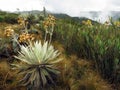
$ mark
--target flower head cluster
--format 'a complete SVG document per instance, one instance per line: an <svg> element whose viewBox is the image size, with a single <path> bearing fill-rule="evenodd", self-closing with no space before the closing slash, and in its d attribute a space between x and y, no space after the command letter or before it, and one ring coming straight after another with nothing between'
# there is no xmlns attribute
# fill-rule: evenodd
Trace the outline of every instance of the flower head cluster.
<svg viewBox="0 0 120 90"><path fill-rule="evenodd" d="M85 21L82 21L83 24L88 26L92 26L92 22L89 20Z"/></svg>
<svg viewBox="0 0 120 90"><path fill-rule="evenodd" d="M48 21L53 22L55 22L55 17L51 15L48 15Z"/></svg>
<svg viewBox="0 0 120 90"><path fill-rule="evenodd" d="M23 25L25 22L24 18L20 17L19 16L18 20L17 20L20 25Z"/></svg>
<svg viewBox="0 0 120 90"><path fill-rule="evenodd" d="M50 26L55 25L55 17L51 15L48 15L48 17L46 19L43 23L45 29L49 27Z"/></svg>
<svg viewBox="0 0 120 90"><path fill-rule="evenodd" d="M19 42L21 43L22 42L26 42L30 40L33 41L35 38L34 34L30 34L24 33L20 35L19 38Z"/></svg>
<svg viewBox="0 0 120 90"><path fill-rule="evenodd" d="M14 33L14 29L13 31L12 27L9 26L5 28L4 35L8 37L13 35Z"/></svg>
<svg viewBox="0 0 120 90"><path fill-rule="evenodd" d="M115 26L120 27L120 21L115 21L114 24Z"/></svg>

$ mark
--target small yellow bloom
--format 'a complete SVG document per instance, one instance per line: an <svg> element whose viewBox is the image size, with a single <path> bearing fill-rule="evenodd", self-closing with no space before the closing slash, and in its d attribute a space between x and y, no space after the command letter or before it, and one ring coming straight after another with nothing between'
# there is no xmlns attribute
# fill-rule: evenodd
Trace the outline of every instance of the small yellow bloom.
<svg viewBox="0 0 120 90"><path fill-rule="evenodd" d="M120 21L115 21L114 24L115 25L118 27L120 27Z"/></svg>
<svg viewBox="0 0 120 90"><path fill-rule="evenodd" d="M92 26L92 22L89 20L85 21L82 21L82 24L89 26Z"/></svg>
<svg viewBox="0 0 120 90"><path fill-rule="evenodd" d="M44 22L43 23L45 29L46 29L51 26L54 25L55 25L55 17L51 15L48 15L48 16Z"/></svg>
<svg viewBox="0 0 120 90"><path fill-rule="evenodd" d="M9 26L7 27L5 27L4 35L8 37L12 36L14 34L14 30Z"/></svg>
<svg viewBox="0 0 120 90"><path fill-rule="evenodd" d="M23 25L25 24L25 22L24 18L20 17L19 17L17 21L18 21L18 24Z"/></svg>
<svg viewBox="0 0 120 90"><path fill-rule="evenodd" d="M29 42L27 41L31 40L33 41L35 38L34 34L30 34L24 33L19 36L19 40L20 44L22 42Z"/></svg>
<svg viewBox="0 0 120 90"><path fill-rule="evenodd" d="M87 20L86 25L91 26L92 26L92 22L89 20Z"/></svg>

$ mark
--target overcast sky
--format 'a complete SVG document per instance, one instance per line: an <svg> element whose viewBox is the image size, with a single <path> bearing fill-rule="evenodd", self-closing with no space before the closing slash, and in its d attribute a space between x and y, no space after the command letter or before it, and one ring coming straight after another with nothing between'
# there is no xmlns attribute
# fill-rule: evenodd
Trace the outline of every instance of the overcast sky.
<svg viewBox="0 0 120 90"><path fill-rule="evenodd" d="M12 11L16 11L18 7L21 10L19 11L34 10L42 10L43 8L44 5L48 11L56 12L61 13L66 13L72 16L78 16L80 15L80 11L119 11L120 9L120 0L0 0L0 8L1 10Z"/></svg>

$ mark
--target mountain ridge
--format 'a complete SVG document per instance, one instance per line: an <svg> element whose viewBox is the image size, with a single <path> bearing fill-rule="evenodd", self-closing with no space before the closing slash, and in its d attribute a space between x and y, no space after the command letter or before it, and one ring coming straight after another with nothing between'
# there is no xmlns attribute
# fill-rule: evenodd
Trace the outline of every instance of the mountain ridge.
<svg viewBox="0 0 120 90"><path fill-rule="evenodd" d="M100 21L105 21L110 17L112 17L114 21L115 20L116 20L120 18L120 11L80 11L80 15L76 17L79 19L80 18L84 18L82 17L87 18L97 21L102 20ZM73 17L74 19L74 16L71 16L67 14L63 13L54 13L49 11L45 11L49 14L52 14L60 18L66 18ZM31 10L33 11L23 11L19 13L25 13L38 14L43 13L43 11L35 10Z"/></svg>

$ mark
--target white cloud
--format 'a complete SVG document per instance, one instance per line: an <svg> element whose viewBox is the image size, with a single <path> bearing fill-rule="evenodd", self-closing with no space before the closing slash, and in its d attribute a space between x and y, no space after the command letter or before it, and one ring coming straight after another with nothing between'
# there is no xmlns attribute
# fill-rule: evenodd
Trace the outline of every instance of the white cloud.
<svg viewBox="0 0 120 90"><path fill-rule="evenodd" d="M58 0L60 1L56 0L46 0L45 6L52 7L54 12L63 12L64 14L64 12L69 14L73 16L75 16L76 14L76 16L80 14L80 11L98 11L104 8L106 3L105 4L105 0L98 0L100 1L94 0ZM98 5L99 3L99 7ZM47 9L49 9L48 7Z"/></svg>
<svg viewBox="0 0 120 90"><path fill-rule="evenodd" d="M32 10L33 9L42 10L43 6L43 0L0 0L0 9L8 11L16 11L17 7L18 8L23 11L24 10Z"/></svg>
<svg viewBox="0 0 120 90"><path fill-rule="evenodd" d="M120 0L0 0L0 9L10 11L16 11L16 8L18 8L23 11L24 10L42 10L43 8L44 5L48 11L63 13L66 13L72 16L80 16L80 11L105 11L116 10L120 10Z"/></svg>

